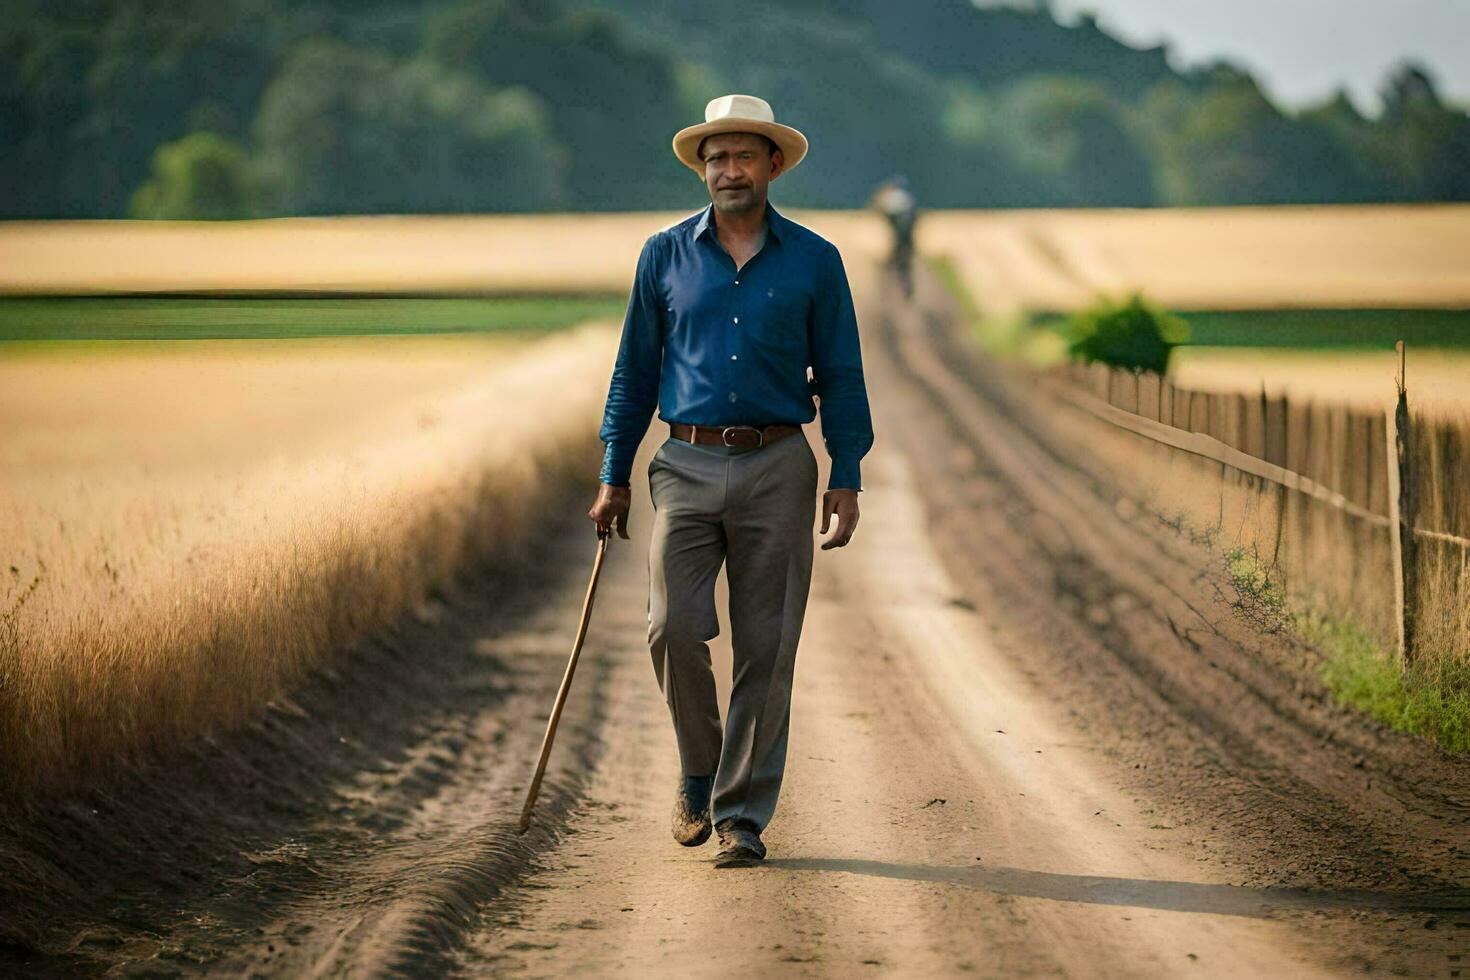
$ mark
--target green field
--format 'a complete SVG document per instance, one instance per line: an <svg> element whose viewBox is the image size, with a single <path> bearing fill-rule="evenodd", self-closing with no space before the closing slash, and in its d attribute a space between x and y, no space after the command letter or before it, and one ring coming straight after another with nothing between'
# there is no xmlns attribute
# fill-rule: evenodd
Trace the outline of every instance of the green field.
<svg viewBox="0 0 1470 980"><path fill-rule="evenodd" d="M627 298L621 296L593 295L585 296L430 298L415 297L349 298L50 297L0 299L0 341L272 339L337 336L489 332L508 330L554 330L595 318L622 318Z"/></svg>
<svg viewBox="0 0 1470 980"><path fill-rule="evenodd" d="M1393 350L1396 340L1404 340L1411 348L1470 348L1470 309L1302 309L1294 310L1202 311L1170 310L1189 324L1188 346L1362 350ZM1032 327L1064 332L1065 315L1054 313L1034 313L1028 321Z"/></svg>
<svg viewBox="0 0 1470 980"><path fill-rule="evenodd" d="M1175 311L1189 323L1191 346L1393 349L1396 340L1403 340L1412 347L1456 348L1470 346L1470 310L1440 309L1357 309L1335 310L1304 310L1238 311Z"/></svg>

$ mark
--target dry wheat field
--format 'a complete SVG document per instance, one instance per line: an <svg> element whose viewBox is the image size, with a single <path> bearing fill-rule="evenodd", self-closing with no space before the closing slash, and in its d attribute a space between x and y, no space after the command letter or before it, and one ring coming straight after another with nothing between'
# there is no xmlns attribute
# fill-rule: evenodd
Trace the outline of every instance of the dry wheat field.
<svg viewBox="0 0 1470 980"><path fill-rule="evenodd" d="M1244 309L1470 307L1470 206L1462 205L1274 207L935 212L920 219L917 242L922 252L950 255L977 301L990 313L1004 315L1021 309L1070 310L1089 304L1096 294L1141 289L1165 306L1178 309L1240 310Z"/></svg>
<svg viewBox="0 0 1470 980"><path fill-rule="evenodd" d="M591 214L341 217L228 222L12 222L0 225L0 295L39 294L55 295L160 291L292 291L366 294L399 292L548 294L627 291L641 244L649 234L684 219L700 205L681 211ZM855 262L886 247L884 229L874 216L858 211L781 210L839 244L848 263Z"/></svg>
<svg viewBox="0 0 1470 980"><path fill-rule="evenodd" d="M595 429L615 334L605 322L536 340L497 336L17 346L0 359L0 520L8 547L0 598L0 652L10 693L0 724L4 771L21 781L42 780L76 766L98 766L161 740L230 725L288 688L304 669L398 613L470 558L509 554L531 534L537 494L596 456Z"/></svg>

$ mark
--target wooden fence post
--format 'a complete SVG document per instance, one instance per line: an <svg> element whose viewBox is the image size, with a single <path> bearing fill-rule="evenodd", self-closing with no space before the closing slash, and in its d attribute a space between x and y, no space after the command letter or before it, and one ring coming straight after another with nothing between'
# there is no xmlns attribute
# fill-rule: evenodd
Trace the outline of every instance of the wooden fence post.
<svg viewBox="0 0 1470 980"><path fill-rule="evenodd" d="M1405 600L1403 572L1402 535L1403 531L1400 514L1400 498L1401 492L1397 442L1398 428L1395 411L1389 409L1385 414L1385 427L1384 454L1386 465L1387 499L1386 511L1389 518L1390 551L1391 569L1394 592L1394 618L1396 645L1400 666L1405 662L1405 642L1404 619Z"/></svg>
<svg viewBox="0 0 1470 980"><path fill-rule="evenodd" d="M1406 392L1406 354L1404 341L1395 343L1399 361L1397 383L1397 400L1394 418L1396 467L1398 475L1398 539L1399 580L1401 592L1401 614L1400 619L1402 659L1401 666L1405 668L1414 660L1416 653L1417 571L1415 531L1414 527L1417 502L1417 492L1413 462L1413 436Z"/></svg>
<svg viewBox="0 0 1470 980"><path fill-rule="evenodd" d="M1289 406L1286 393L1282 394L1279 399L1267 399L1263 388L1262 396L1263 456L1269 462L1290 469L1288 431ZM1284 484L1277 483L1275 490L1276 522L1273 549L1273 565L1281 568L1281 553L1287 527L1287 514L1290 503L1290 495Z"/></svg>

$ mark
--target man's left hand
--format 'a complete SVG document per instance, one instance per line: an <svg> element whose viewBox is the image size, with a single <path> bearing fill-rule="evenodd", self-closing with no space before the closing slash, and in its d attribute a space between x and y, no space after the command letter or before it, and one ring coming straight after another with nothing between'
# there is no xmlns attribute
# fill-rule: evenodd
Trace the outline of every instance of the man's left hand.
<svg viewBox="0 0 1470 980"><path fill-rule="evenodd" d="M838 519L836 531L832 538L821 545L821 549L826 550L847 545L855 531L859 518L858 490L854 489L844 488L828 490L823 495L823 512L820 532L825 535L828 531L831 517L835 513Z"/></svg>

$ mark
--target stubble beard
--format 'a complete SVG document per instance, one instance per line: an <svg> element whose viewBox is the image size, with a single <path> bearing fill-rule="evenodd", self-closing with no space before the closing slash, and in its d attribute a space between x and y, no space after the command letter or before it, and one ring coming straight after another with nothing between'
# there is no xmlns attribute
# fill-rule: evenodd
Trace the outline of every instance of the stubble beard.
<svg viewBox="0 0 1470 980"><path fill-rule="evenodd" d="M745 213L756 209L762 202L753 188L743 188L735 192L716 191L713 201L715 208L722 213Z"/></svg>

